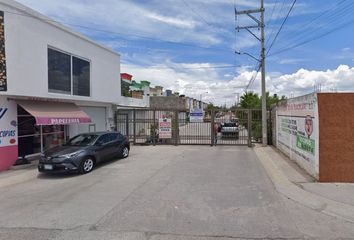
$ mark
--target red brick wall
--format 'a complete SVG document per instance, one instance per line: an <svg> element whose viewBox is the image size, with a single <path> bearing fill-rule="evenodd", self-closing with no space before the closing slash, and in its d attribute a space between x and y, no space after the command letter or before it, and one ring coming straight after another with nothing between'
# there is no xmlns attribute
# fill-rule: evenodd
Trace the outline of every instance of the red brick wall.
<svg viewBox="0 0 354 240"><path fill-rule="evenodd" d="M354 182L354 93L318 93L318 100L319 124L319 180L322 182Z"/></svg>

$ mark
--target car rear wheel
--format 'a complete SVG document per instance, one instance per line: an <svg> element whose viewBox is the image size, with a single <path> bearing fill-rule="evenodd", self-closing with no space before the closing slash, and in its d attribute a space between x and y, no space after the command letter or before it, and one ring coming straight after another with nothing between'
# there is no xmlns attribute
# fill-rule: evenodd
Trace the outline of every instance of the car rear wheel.
<svg viewBox="0 0 354 240"><path fill-rule="evenodd" d="M94 160L90 157L89 157L85 159L81 162L80 167L80 172L81 174L85 174L91 172L93 170L94 166Z"/></svg>
<svg viewBox="0 0 354 240"><path fill-rule="evenodd" d="M129 149L126 145L125 148L124 146L121 152L121 157L124 158L128 157L129 155Z"/></svg>

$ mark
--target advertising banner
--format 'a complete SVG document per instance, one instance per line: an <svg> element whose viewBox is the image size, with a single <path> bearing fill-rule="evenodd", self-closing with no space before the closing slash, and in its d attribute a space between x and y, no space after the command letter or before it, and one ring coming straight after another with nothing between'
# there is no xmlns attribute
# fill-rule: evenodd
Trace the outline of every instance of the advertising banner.
<svg viewBox="0 0 354 240"><path fill-rule="evenodd" d="M6 64L5 45L5 41L4 22L4 12L0 11L0 91L7 91L7 83Z"/></svg>
<svg viewBox="0 0 354 240"><path fill-rule="evenodd" d="M168 139L172 138L172 123L171 118L159 118L159 138L162 139Z"/></svg>
<svg viewBox="0 0 354 240"><path fill-rule="evenodd" d="M14 164L18 157L18 143L17 122L17 104L13 101L9 101L6 99L0 97L0 171L7 169Z"/></svg>
<svg viewBox="0 0 354 240"><path fill-rule="evenodd" d="M277 108L277 147L311 174L317 178L319 170L318 168L319 160L318 156L319 154L319 139L318 130L319 132L318 120L317 99L315 94L306 95L306 96L290 99L284 104Z"/></svg>
<svg viewBox="0 0 354 240"><path fill-rule="evenodd" d="M197 109L193 109L190 113L190 122L203 122L204 116L204 111L202 109L196 108Z"/></svg>

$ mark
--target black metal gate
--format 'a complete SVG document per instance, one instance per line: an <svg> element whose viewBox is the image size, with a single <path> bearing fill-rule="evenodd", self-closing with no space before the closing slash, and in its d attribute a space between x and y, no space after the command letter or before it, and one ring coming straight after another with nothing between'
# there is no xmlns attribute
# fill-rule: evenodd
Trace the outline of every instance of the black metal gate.
<svg viewBox="0 0 354 240"><path fill-rule="evenodd" d="M159 144L180 145L245 145L250 146L255 142L259 143L262 141L261 132L261 109L255 109L219 110L205 111L202 117L196 119L192 117L189 111L164 110L142 109L119 109L116 114L116 122L117 130L129 137L130 141L136 144L159 145Z"/></svg>

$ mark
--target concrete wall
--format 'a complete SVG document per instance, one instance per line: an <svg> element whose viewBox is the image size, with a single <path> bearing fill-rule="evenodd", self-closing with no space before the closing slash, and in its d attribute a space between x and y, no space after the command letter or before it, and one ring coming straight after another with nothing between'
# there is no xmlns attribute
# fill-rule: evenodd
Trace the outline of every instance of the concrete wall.
<svg viewBox="0 0 354 240"><path fill-rule="evenodd" d="M278 106L276 112L276 144L277 148L293 160L310 174L317 179L319 178L319 127L318 120L317 97L315 93L290 99Z"/></svg>
<svg viewBox="0 0 354 240"><path fill-rule="evenodd" d="M276 112L277 106L273 106L271 109L270 113L271 129L271 144L276 147L277 147L277 121Z"/></svg>
<svg viewBox="0 0 354 240"><path fill-rule="evenodd" d="M83 133L97 131L104 131L109 130L107 119L108 119L108 109L110 108L102 107L80 106L80 109L84 111L91 119L92 122L89 124L77 124L69 125L69 137L72 137L78 134Z"/></svg>
<svg viewBox="0 0 354 240"><path fill-rule="evenodd" d="M150 97L150 108L153 109L164 109L175 110L179 110L183 111L186 110L185 98L171 96L169 97Z"/></svg>
<svg viewBox="0 0 354 240"><path fill-rule="evenodd" d="M47 18L22 5L10 0L2 0L0 3L0 10L5 11L4 22L5 20L5 38L6 54L7 76L7 92L0 92L4 95L25 96L47 98L82 100L94 102L119 103L120 97L120 56L112 51L97 44L83 36L75 33L60 25L53 22L41 20ZM48 65L47 52L48 46L88 60L90 61L91 89L91 97L86 97L52 93L48 93Z"/></svg>
<svg viewBox="0 0 354 240"><path fill-rule="evenodd" d="M320 158L319 177L321 182L354 182L354 119L354 93L318 93L318 102L320 137L320 152L319 154Z"/></svg>
<svg viewBox="0 0 354 240"><path fill-rule="evenodd" d="M122 97L119 104L121 106L135 108L135 107L140 108L148 108L150 104L150 98L147 96L143 96L143 99L140 99L128 97Z"/></svg>

